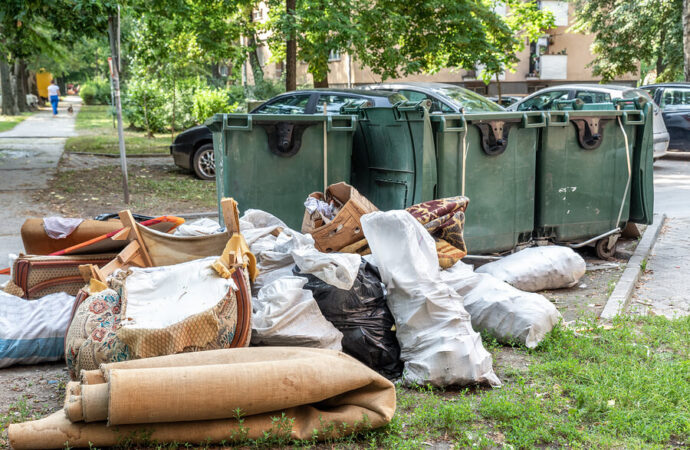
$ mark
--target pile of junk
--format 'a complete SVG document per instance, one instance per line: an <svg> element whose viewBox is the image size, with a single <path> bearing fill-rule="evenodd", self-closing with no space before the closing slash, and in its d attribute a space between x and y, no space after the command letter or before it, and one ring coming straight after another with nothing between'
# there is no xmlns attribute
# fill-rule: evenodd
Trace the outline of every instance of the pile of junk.
<svg viewBox="0 0 690 450"><path fill-rule="evenodd" d="M463 195L428 201L383 212L354 187L341 181L307 197L299 232L265 210L247 209L241 214L234 198L220 198L219 222L206 218L187 223L175 216L142 217L125 210L107 220L55 218L28 219L20 229L26 254L11 256L10 279L0 294L0 367L65 359L72 381L67 385L64 408L43 419L9 425L9 444L14 448L108 447L124 443L233 443L281 432L291 439L331 439L383 426L392 420L396 406L395 385L463 386L477 384L501 386L479 333L486 333L501 342L534 348L561 319L558 309L537 291L574 286L585 272L585 261L568 246L532 246L476 269L462 260L467 254L463 231L469 199Z"/></svg>

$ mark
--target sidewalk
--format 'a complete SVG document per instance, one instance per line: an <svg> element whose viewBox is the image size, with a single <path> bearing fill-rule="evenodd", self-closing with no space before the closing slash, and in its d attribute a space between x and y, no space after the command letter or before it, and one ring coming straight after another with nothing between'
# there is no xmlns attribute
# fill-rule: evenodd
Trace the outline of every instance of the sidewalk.
<svg viewBox="0 0 690 450"><path fill-rule="evenodd" d="M630 311L634 313L645 314L663 315L669 318L690 315L690 200L690 154L674 154L655 163L655 211L665 213L668 218L648 259L640 281L631 300Z"/></svg>
<svg viewBox="0 0 690 450"><path fill-rule="evenodd" d="M25 219L31 216L42 216L49 213L33 203L31 196L31 191L45 188L53 175L62 155L67 137L76 135L74 127L75 117L81 104L81 98L74 96L67 96L60 104L58 116L53 117L51 109L43 110L21 122L13 129L0 134L0 210L0 269L8 266L8 253L15 253L22 250L22 245L19 230ZM67 109L70 104L75 108L73 114L68 114ZM0 276L0 284L6 280L7 276Z"/></svg>

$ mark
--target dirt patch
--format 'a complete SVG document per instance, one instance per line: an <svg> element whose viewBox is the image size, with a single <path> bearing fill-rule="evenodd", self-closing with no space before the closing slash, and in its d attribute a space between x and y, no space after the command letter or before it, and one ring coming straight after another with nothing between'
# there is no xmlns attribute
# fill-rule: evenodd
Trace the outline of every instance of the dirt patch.
<svg viewBox="0 0 690 450"><path fill-rule="evenodd" d="M64 400L65 387L70 378L64 363L55 363L27 366L17 366L0 370L0 448L9 448L6 429L9 424L40 418L58 410L62 407Z"/></svg>
<svg viewBox="0 0 690 450"><path fill-rule="evenodd" d="M48 188L37 192L33 197L36 202L47 203L62 215L76 217L90 217L107 212L115 212L125 209L130 209L136 213L156 216L215 210L216 206L216 194L215 181L201 181L169 162L161 164L160 158L150 158L158 161L152 161L148 158L132 158L128 161L129 185L131 199L130 204L125 204L122 191L122 178L118 160L109 158L85 157L77 158L73 155L63 159L54 178L50 182Z"/></svg>

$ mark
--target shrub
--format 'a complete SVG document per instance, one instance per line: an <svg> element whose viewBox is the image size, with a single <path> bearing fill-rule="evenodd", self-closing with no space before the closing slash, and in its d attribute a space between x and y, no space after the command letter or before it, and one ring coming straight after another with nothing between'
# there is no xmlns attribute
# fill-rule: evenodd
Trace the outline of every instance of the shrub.
<svg viewBox="0 0 690 450"><path fill-rule="evenodd" d="M214 89L207 88L200 89L194 94L192 112L195 119L196 123L202 123L207 119L217 113L229 113L237 111L239 107L239 103L230 103L230 96L228 90L224 89Z"/></svg>
<svg viewBox="0 0 690 450"><path fill-rule="evenodd" d="M79 94L86 105L104 104L111 104L111 95L110 84L108 79L96 78L84 83L81 87L79 93Z"/></svg>
<svg viewBox="0 0 690 450"><path fill-rule="evenodd" d="M150 137L155 132L160 132L164 131L167 124L167 112L166 108L167 102L166 94L159 81L155 79L134 78L128 83L127 90L125 97L125 114L130 123L136 127L146 130Z"/></svg>

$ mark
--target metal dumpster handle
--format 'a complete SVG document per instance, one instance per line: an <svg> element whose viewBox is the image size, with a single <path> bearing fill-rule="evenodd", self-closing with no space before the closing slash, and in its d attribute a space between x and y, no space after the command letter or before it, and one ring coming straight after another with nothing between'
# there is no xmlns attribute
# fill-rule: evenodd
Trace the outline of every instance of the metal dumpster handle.
<svg viewBox="0 0 690 450"><path fill-rule="evenodd" d="M329 115L327 118L327 131L354 131L356 127L357 121L357 117L353 115L345 116L335 116L340 120L350 120L350 126L341 126L343 127L333 125L333 116Z"/></svg>
<svg viewBox="0 0 690 450"><path fill-rule="evenodd" d="M622 113L623 125L643 125L645 121L645 115L643 111L628 111L624 110ZM636 115L639 119L630 119L631 116L635 117Z"/></svg>
<svg viewBox="0 0 690 450"><path fill-rule="evenodd" d="M445 115L440 115L440 123L441 123L439 131L444 132L464 132L467 126L466 124L466 120L463 114L449 114ZM461 124L460 126L452 126L448 125L448 121L453 121L455 120L459 120Z"/></svg>
<svg viewBox="0 0 690 450"><path fill-rule="evenodd" d="M228 125L228 115L224 113L223 120L223 130L234 130L251 131L253 128L253 119L252 115L248 115L244 118L246 118L246 124L238 126L232 125Z"/></svg>
<svg viewBox="0 0 690 450"><path fill-rule="evenodd" d="M563 111L564 112L559 112L554 115L552 112L547 112L546 123L547 126L568 126L569 122L569 112ZM562 118L562 120L553 120L557 118Z"/></svg>
<svg viewBox="0 0 690 450"><path fill-rule="evenodd" d="M417 102L405 101L398 102L393 105L393 109L394 119L397 121L406 121L406 118L403 118L403 112L420 112L424 110L424 108L429 109L431 105L431 100L425 99Z"/></svg>
<svg viewBox="0 0 690 450"><path fill-rule="evenodd" d="M598 148L604 140L604 128L606 124L613 119L609 117L604 117L593 116L589 117L575 117L570 120L576 128L578 143L582 149L593 150Z"/></svg>
<svg viewBox="0 0 690 450"><path fill-rule="evenodd" d="M523 128L540 128L546 126L546 115L544 112L540 112L539 115L530 114L526 113L523 114L522 125ZM530 121L529 118L535 118L538 117L541 119L538 121Z"/></svg>
<svg viewBox="0 0 690 450"><path fill-rule="evenodd" d="M516 122L501 120L482 121L474 122L473 125L476 126L480 134L482 148L487 155L494 156L502 154L507 149L509 132L513 125L520 122L518 118Z"/></svg>
<svg viewBox="0 0 690 450"><path fill-rule="evenodd" d="M421 107L425 107L429 109L431 105L431 101L428 99L424 99L416 102L410 101L403 101L396 103L393 107L399 111L417 111L421 109Z"/></svg>

